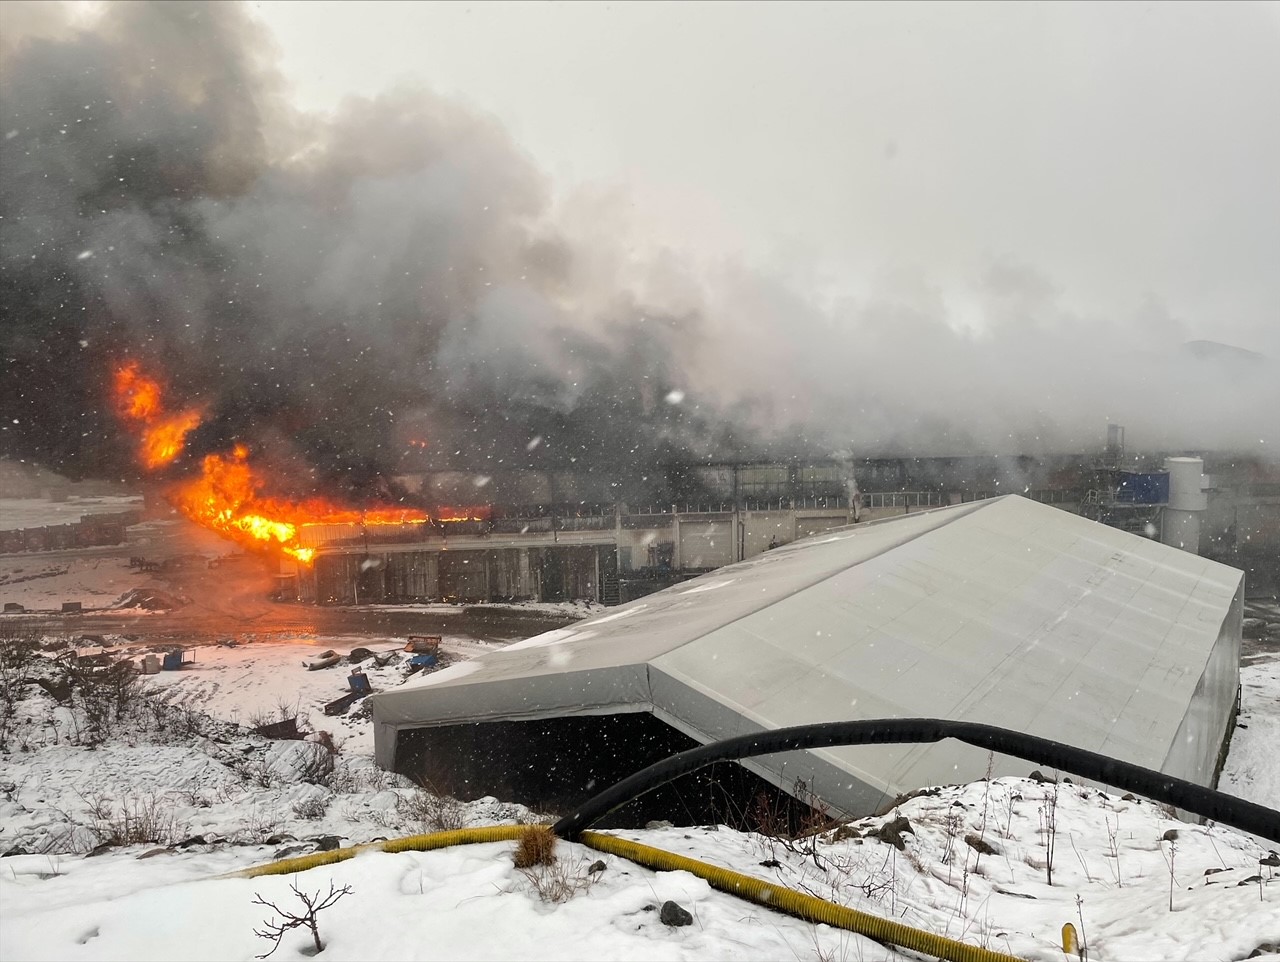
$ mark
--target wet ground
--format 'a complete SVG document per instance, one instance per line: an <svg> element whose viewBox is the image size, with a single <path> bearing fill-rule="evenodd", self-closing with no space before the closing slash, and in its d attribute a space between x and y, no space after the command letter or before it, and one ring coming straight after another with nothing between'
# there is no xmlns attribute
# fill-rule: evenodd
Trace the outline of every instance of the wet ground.
<svg viewBox="0 0 1280 962"><path fill-rule="evenodd" d="M226 612L201 610L190 607L162 613L129 614L121 613L87 613L79 615L42 614L7 618L37 627L46 634L114 634L135 636L139 640L191 644L210 643L229 638L235 639L309 636L330 637L404 638L408 634L459 634L487 642L518 640L574 622L579 619L536 612L526 613L463 607L452 613L321 608L301 605L265 603L260 609L248 616L229 616Z"/></svg>
<svg viewBox="0 0 1280 962"><path fill-rule="evenodd" d="M1259 600L1244 603L1244 622L1241 651L1242 659L1248 659L1263 655L1280 656L1280 602Z"/></svg>
<svg viewBox="0 0 1280 962"><path fill-rule="evenodd" d="M325 637L402 638L409 634L448 634L468 636L480 642L511 642L569 624L586 615L585 606L581 612L498 606L434 606L430 610L362 607L342 608L270 601L276 583L271 564L253 556L234 555L230 545L184 522L141 525L130 529L130 543L111 547L4 556L11 566L50 566L90 557L112 567L127 585L155 589L189 599L189 604L166 611L90 609L80 614L62 614L54 610L3 616L6 623L30 625L50 635L114 634L135 636L142 642L204 644L226 639L264 639L309 636ZM191 555L188 565L159 573L129 568L130 558L142 557L156 561ZM229 559L210 568L209 559Z"/></svg>

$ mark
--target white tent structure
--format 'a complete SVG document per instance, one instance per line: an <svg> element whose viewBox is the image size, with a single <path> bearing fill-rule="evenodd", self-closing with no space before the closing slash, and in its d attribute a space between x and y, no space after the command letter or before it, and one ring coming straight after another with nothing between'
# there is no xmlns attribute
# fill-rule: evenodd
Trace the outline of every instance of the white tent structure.
<svg viewBox="0 0 1280 962"><path fill-rule="evenodd" d="M1206 785L1213 784L1236 709L1244 575L1236 569L1014 495L830 531L730 566L584 621L463 663L371 699L378 763L385 768L410 769L415 745L447 746L451 738L464 736L470 752L490 734L508 741L524 729L504 723L585 717L574 738L590 740L593 718L645 712L698 743L802 723L891 717L937 717L984 723L1054 739ZM782 753L741 763L787 793L801 780L831 807L848 815L864 814L900 794L925 786L978 779L988 770L988 752L950 740L925 745L879 745ZM616 776L627 774L651 758L628 758L630 748L606 737L589 751L617 758ZM467 783L478 795L502 790L502 773L479 773ZM1032 764L996 755L994 774L1027 774ZM583 783L581 797L607 786Z"/></svg>

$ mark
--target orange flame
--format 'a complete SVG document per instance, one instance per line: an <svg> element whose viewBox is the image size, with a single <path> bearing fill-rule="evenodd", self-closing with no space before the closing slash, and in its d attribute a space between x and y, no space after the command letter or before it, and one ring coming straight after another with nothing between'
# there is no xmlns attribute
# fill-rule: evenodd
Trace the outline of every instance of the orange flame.
<svg viewBox="0 0 1280 962"><path fill-rule="evenodd" d="M162 405L160 384L142 373L138 362L130 361L115 369L114 392L121 418L140 426L139 457L145 468L154 469L170 464L182 452L187 434L203 421L203 412L198 408L189 408L176 414L167 414Z"/></svg>
<svg viewBox="0 0 1280 962"><path fill-rule="evenodd" d="M174 484L166 496L188 519L253 550L274 548L303 564L311 564L316 550L299 544L300 529L309 525L332 524L393 525L430 523L433 518L421 510L389 507L360 510L338 505L320 497L295 501L264 495L265 481L253 468L247 448L237 444L229 455L212 454L203 458L200 477ZM128 362L115 371L114 391L120 418L139 432L139 460L151 471L169 464L182 452L187 434L201 423L204 412L193 407L172 415L165 411L160 383L142 373L137 362ZM446 522L486 519L490 513L486 507L448 510L435 521Z"/></svg>
<svg viewBox="0 0 1280 962"><path fill-rule="evenodd" d="M132 361L120 366L115 373L115 392L120 411L126 418L144 422L150 420L158 412L160 389L157 382L143 376L136 361Z"/></svg>

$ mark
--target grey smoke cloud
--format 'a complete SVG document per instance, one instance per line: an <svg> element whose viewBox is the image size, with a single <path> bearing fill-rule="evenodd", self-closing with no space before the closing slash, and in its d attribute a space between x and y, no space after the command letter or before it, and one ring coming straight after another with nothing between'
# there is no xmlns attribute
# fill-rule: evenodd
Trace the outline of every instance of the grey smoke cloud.
<svg viewBox="0 0 1280 962"><path fill-rule="evenodd" d="M196 454L236 439L269 443L298 486L373 492L400 467L406 434L428 436L430 461L439 467L570 466L621 479L672 455L722 457L740 453L1072 451L1096 448L1107 419L1122 421L1146 447L1273 449L1279 443L1280 377L1274 360L1183 346L1203 325L1166 307L1158 291L1130 310L1081 309L1072 293L1080 249L1096 231L1120 231L1143 266L1142 236L1179 257L1200 249L1212 275L1250 280L1277 239L1263 227L1249 250L1167 243L1167 235L1214 222L1202 198L1161 210L1145 199L1129 208L1123 182L1080 196L1095 215L1018 257L995 248L983 264L957 262L945 241L979 216L1010 225L1025 219L1016 179L1033 175L1035 158L999 158L1009 197L996 204L976 149L946 159L972 179L981 212L958 178L919 153L937 131L897 132L862 173L876 180L913 179L930 204L862 211L881 233L888 265L832 288L798 282L800 271L727 261L708 269L671 251L631 254L606 203L569 218L552 204L553 184L493 117L429 91L398 89L345 99L331 115L309 114L291 107L268 33L237 4L110 4L94 21L70 25L42 5L5 4L0 77L0 290L5 314L0 349L10 373L0 388L0 451L80 475L127 472L129 455L103 402L103 377L113 356L133 353L159 364L183 395L207 402L214 416L192 439ZM978 146L998 140L998 123L1047 120L981 111L972 132ZM1150 151L1131 124L1100 117L1098 136ZM790 173L794 195L824 188L819 177ZM1234 146L1220 137L1203 147L1207 164ZM758 195L770 210L787 200L788 190ZM1151 220L1141 232L1115 227L1124 217ZM1271 151L1280 140L1265 131L1254 146ZM1151 152L1152 178L1171 177ZM994 96L1001 78L979 78Z"/></svg>
<svg viewBox="0 0 1280 962"><path fill-rule="evenodd" d="M659 339L637 336L623 291L604 302L611 316L582 316L571 280L573 250L547 221L545 180L495 121L422 90L351 99L335 116L322 119L296 113L283 101L262 31L237 4L113 4L89 27L11 41L4 62L3 204L6 383L4 449L76 474L124 471L130 448L121 442L103 397L103 377L115 356L137 354L165 373L179 395L206 403L212 416L191 438L194 455L240 440L271 443L300 487L376 489L400 464L406 415L427 409L433 460L483 467L497 459L550 466L571 464L615 474L647 459L704 449L724 431L697 414L645 401L647 382L665 391L678 379L675 353ZM525 447L534 434L547 440L532 453Z"/></svg>
<svg viewBox="0 0 1280 962"><path fill-rule="evenodd" d="M710 340L744 330L755 332L736 348L732 375L714 382L718 366L710 365L694 379L714 383L721 395L749 402L753 385L766 384L770 419L802 426L813 437L833 444L842 429L856 449L935 454L1073 452L1095 450L1107 421L1125 424L1134 447L1147 450L1237 450L1273 459L1280 422L1280 364L1267 356L1202 341L1186 342L1184 323L1152 300L1127 316L1087 316L1057 304L1055 284L1028 267L1004 264L979 280L969 301L960 305L922 278L894 278L860 296L817 308L792 289L755 274L735 272L715 285L720 295L707 313ZM988 323L982 332L966 331L956 322L974 312ZM834 424L830 412L841 412L842 423ZM733 317L732 331L719 326Z"/></svg>

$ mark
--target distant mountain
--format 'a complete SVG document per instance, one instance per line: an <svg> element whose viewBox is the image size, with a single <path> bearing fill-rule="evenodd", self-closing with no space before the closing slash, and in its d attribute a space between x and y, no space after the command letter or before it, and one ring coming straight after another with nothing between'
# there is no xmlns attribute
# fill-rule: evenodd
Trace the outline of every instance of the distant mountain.
<svg viewBox="0 0 1280 962"><path fill-rule="evenodd" d="M1263 354L1223 343L1207 340L1195 340L1187 342L1182 346L1182 350L1201 360L1217 360L1232 363L1267 363L1273 359Z"/></svg>

